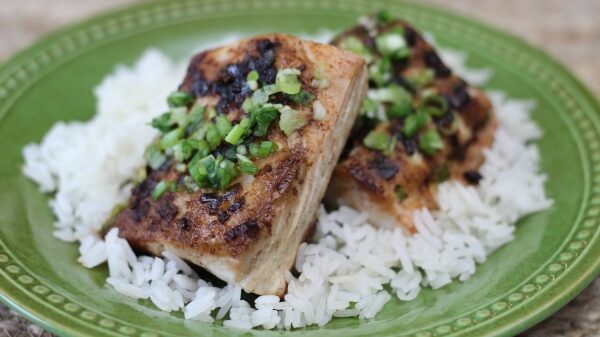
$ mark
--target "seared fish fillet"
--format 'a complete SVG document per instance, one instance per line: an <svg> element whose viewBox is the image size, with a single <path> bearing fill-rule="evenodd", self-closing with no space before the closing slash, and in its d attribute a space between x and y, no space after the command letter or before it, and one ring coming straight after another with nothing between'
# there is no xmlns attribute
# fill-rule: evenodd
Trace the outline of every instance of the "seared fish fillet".
<svg viewBox="0 0 600 337"><path fill-rule="evenodd" d="M379 17L341 33L332 43L360 54L368 60L370 77L368 98L340 162L335 170L325 199L331 204L345 204L370 214L369 222L388 229L400 225L410 232L414 232L413 211L424 207L436 209L434 197L437 184L450 177L475 185L481 177L477 170L483 161L482 151L492 143L496 122L490 101L483 93L452 73L432 47L407 23L387 17ZM428 116L416 132L410 132L419 116ZM371 130L380 137L377 143L377 137L366 134ZM407 102L402 102L402 95Z"/></svg>
<svg viewBox="0 0 600 337"><path fill-rule="evenodd" d="M266 87L279 81L279 75L294 73L283 69L297 71L303 97L291 96L281 92L272 94L269 103L293 108L305 123L296 123L293 132L285 132L277 121L283 118L278 115L264 136L249 135L247 142L273 141L278 149L268 156L254 160L258 170L255 175L240 173L223 189L198 188L190 192L177 187L168 189L157 200L151 196L161 181L168 181L172 186L185 180L187 172L181 172L183 167L168 160L158 169L147 168L147 177L135 187L128 206L116 216L113 226L119 228L119 235L139 249L158 255L166 249L207 270L224 281L238 285L249 293L283 295L286 289L285 274L293 264L298 248L314 221L316 212L366 93L367 79L364 59L337 47L301 40L292 36L276 34L256 37L223 47L202 52L193 57L179 91L193 95L194 103L206 106L204 119L211 120L224 116L235 125L248 115L243 108L258 86ZM233 148L223 141L212 154L226 156ZM253 70L259 79L250 78Z"/></svg>

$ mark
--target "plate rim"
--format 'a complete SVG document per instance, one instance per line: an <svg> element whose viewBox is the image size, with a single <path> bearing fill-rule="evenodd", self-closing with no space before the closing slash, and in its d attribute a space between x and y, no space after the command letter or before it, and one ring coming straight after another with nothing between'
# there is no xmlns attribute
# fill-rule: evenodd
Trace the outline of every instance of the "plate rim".
<svg viewBox="0 0 600 337"><path fill-rule="evenodd" d="M569 269L574 269L573 265L583 264L583 272L576 275L570 272L570 277L577 280L560 287L559 294L549 300L542 301L541 305L528 310L526 315L487 332L496 335L507 335L519 332L542 320L557 310L573 298L590 283L600 272L600 259L588 261L593 250L600 251L600 243L598 239L600 230L596 230L588 244L583 246L578 257L574 259ZM444 18L463 23L467 26L480 28L488 34L498 37L521 50L525 50L530 55L535 55L535 60L540 60L553 68L553 72L568 80L570 86L576 88L576 92L589 106L587 110L592 110L596 118L600 109L600 104L593 93L563 65L541 50L532 46L515 36L484 23L436 6L426 5L409 1L396 0L392 2L394 6L407 6L413 10L431 14ZM19 64L40 51L59 45L62 38L95 25L111 21L113 17L135 12L158 5L166 9L172 5L166 0L151 0L107 12L68 26L46 36L2 63L0 67L0 79L4 79L9 74L17 73L26 66ZM0 300L30 320L56 334L70 336L86 336L81 331L73 328L74 324L56 319L46 321L43 310L36 309L30 305L34 296L16 286L16 282L12 285L5 282L0 287ZM12 274L16 274L5 268L10 259L0 237L0 257L4 255L9 259L3 262L0 268L0 279L10 279ZM460 333L471 332L486 327L486 322L460 330ZM93 48L112 39L100 38L96 41L90 41L87 47ZM381 8L387 3L380 1L373 1L371 8ZM0 94L0 109L2 104L10 106L10 100L3 100ZM214 3L209 0L187 2L199 4ZM8 112L0 110L0 122ZM254 0L255 4L268 4L268 1ZM159 28L160 24L150 25L151 30ZM8 292L7 287L14 291L19 291L18 295ZM53 66L60 66L65 59L58 62L54 62ZM325 1L341 5L339 0ZM12 264L19 266L20 261L12 261ZM13 93L13 99L21 96ZM21 275L15 278L27 280ZM556 287L557 281L549 285ZM345 1L351 4L359 1ZM34 78L29 84L36 83ZM230 0L224 3L236 3ZM584 264L583 257L588 257ZM597 133L598 125L594 125ZM10 93L4 96L10 98ZM71 56L75 59L77 54Z"/></svg>

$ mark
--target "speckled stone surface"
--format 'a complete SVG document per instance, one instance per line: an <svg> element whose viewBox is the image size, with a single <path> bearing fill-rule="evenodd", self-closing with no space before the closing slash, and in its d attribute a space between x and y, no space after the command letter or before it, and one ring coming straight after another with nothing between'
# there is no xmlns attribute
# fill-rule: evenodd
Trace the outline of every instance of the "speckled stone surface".
<svg viewBox="0 0 600 337"><path fill-rule="evenodd" d="M600 0L421 0L422 2L444 7L475 18L514 34L545 50L568 67L591 88L594 93L600 96ZM97 13L135 2L134 0L0 0L0 61L6 59L19 50L25 47L47 32ZM560 336L577 337L600 337L600 277L564 308L526 332L521 336L550 337ZM5 307L0 304L0 336L20 337L39 336L48 337L52 335L38 327L33 325Z"/></svg>

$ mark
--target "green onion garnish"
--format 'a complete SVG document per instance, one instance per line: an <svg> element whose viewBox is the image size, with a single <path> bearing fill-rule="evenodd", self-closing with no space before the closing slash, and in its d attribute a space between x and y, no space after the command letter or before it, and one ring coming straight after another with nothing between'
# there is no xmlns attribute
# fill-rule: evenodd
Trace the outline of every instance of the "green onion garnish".
<svg viewBox="0 0 600 337"><path fill-rule="evenodd" d="M395 85L391 85L384 88L374 89L368 90L368 98L378 102L395 103L399 103L405 101L412 101L412 95L402 87Z"/></svg>
<svg viewBox="0 0 600 337"><path fill-rule="evenodd" d="M271 141L263 141L259 144L253 143L249 144L249 150L250 154L254 157L263 158L269 156L269 155L277 150L277 145Z"/></svg>
<svg viewBox="0 0 600 337"><path fill-rule="evenodd" d="M299 93L292 95L288 95L289 98L292 102L303 105L307 105L308 104L314 100L314 95L309 92L305 90L301 90Z"/></svg>
<svg viewBox="0 0 600 337"><path fill-rule="evenodd" d="M420 129L424 126L431 121L430 116L426 113L422 111L417 111L417 113L408 115L404 121L403 130L403 134L408 137L413 136Z"/></svg>
<svg viewBox="0 0 600 337"><path fill-rule="evenodd" d="M429 155L435 154L438 150L442 149L444 145L443 141L438 132L434 129L429 129L424 133L419 136L419 145L421 150L425 153Z"/></svg>
<svg viewBox="0 0 600 337"><path fill-rule="evenodd" d="M216 172L216 176L218 183L218 188L224 188L228 186L230 181L237 175L234 162L228 159L223 159L219 164Z"/></svg>
<svg viewBox="0 0 600 337"><path fill-rule="evenodd" d="M418 88L423 88L433 84L435 77L435 72L431 69L422 69L422 70L410 73L405 78L414 86Z"/></svg>
<svg viewBox="0 0 600 337"><path fill-rule="evenodd" d="M203 140L201 140L196 143L193 143L195 148L197 149L197 152L199 156L203 157L208 155L210 151L210 147L207 141Z"/></svg>
<svg viewBox="0 0 600 337"><path fill-rule="evenodd" d="M151 126L156 129L157 129L163 133L165 133L171 130L174 123L171 120L171 114L170 112L166 112L155 118L151 121Z"/></svg>
<svg viewBox="0 0 600 337"><path fill-rule="evenodd" d="M190 94L186 92L177 91L170 94L167 99L168 105L171 107L178 107L185 106L192 102L193 98Z"/></svg>
<svg viewBox="0 0 600 337"><path fill-rule="evenodd" d="M187 117L186 128L186 133L190 134L194 133L201 125L203 121L205 107L199 104L195 104L191 109Z"/></svg>
<svg viewBox="0 0 600 337"><path fill-rule="evenodd" d="M247 174L254 175L258 172L258 168L254 163L253 165L252 161L245 156L238 153L237 157L239 160L239 167L240 171Z"/></svg>
<svg viewBox="0 0 600 337"><path fill-rule="evenodd" d="M233 145L236 145L240 140L244 134L246 130L239 124L236 124L226 136L225 141Z"/></svg>
<svg viewBox="0 0 600 337"><path fill-rule="evenodd" d="M171 121L181 127L185 128L187 125L188 120L187 119L188 115L186 107L176 107L171 109Z"/></svg>
<svg viewBox="0 0 600 337"><path fill-rule="evenodd" d="M338 44L340 48L344 49L364 58L367 63L369 63L372 61L373 57L369 50L363 43L360 39L354 36L350 35L351 36L344 37L340 43Z"/></svg>
<svg viewBox="0 0 600 337"><path fill-rule="evenodd" d="M391 78L391 74L392 68L390 59L385 57L375 62L369 66L368 71L369 75L369 79L374 82L378 86L382 86L388 82Z"/></svg>
<svg viewBox="0 0 600 337"><path fill-rule="evenodd" d="M211 124L207 124L205 128L206 128L206 130L205 137L210 149L212 150L216 149L219 145L222 139L221 134L215 125Z"/></svg>
<svg viewBox="0 0 600 337"><path fill-rule="evenodd" d="M280 90L284 93L292 95L299 93L301 88L301 84L298 79L298 75L302 74L299 69L287 68L286 69L282 69L277 72L276 79L276 84Z"/></svg>
<svg viewBox="0 0 600 337"><path fill-rule="evenodd" d="M394 19L392 15L389 11L385 10L380 10L375 13L375 19L378 24L385 24L390 23Z"/></svg>
<svg viewBox="0 0 600 337"><path fill-rule="evenodd" d="M383 56L392 56L398 53L399 51L407 49L408 45L404 36L404 29L396 28L395 30L388 32L382 34L375 38L375 44Z"/></svg>
<svg viewBox="0 0 600 337"><path fill-rule="evenodd" d="M369 148L375 150L383 151L387 149L390 142L390 135L385 132L372 130L363 140L364 145Z"/></svg>
<svg viewBox="0 0 600 337"><path fill-rule="evenodd" d="M165 163L167 159L165 155L160 151L160 149L156 143L152 143L146 150L144 156L148 164L153 170L157 170L158 169Z"/></svg>
<svg viewBox="0 0 600 337"><path fill-rule="evenodd" d="M245 155L248 153L247 147L244 145L239 145L238 147L237 145L236 151L238 154Z"/></svg>
<svg viewBox="0 0 600 337"><path fill-rule="evenodd" d="M167 181L163 180L156 185L155 186L151 193L151 195L152 199L157 200L166 192L169 186Z"/></svg>
<svg viewBox="0 0 600 337"><path fill-rule="evenodd" d="M257 81L259 78L259 73L255 70L251 70L247 75L247 81Z"/></svg>
<svg viewBox="0 0 600 337"><path fill-rule="evenodd" d="M191 155L194 149L195 142L199 142L196 140L180 140L173 148L173 154L175 161L180 163L188 159Z"/></svg>
<svg viewBox="0 0 600 337"><path fill-rule="evenodd" d="M282 131L288 136L292 134L296 130L304 126L307 122L300 112L289 107L285 105L280 111L280 117L279 126Z"/></svg>
<svg viewBox="0 0 600 337"><path fill-rule="evenodd" d="M448 104L447 100L443 97L439 95L431 94L423 97L420 105L423 110L429 114L435 117L439 117L445 114L448 108Z"/></svg>
<svg viewBox="0 0 600 337"><path fill-rule="evenodd" d="M392 118L404 117L405 116L412 112L412 102L407 100L403 100L390 106L387 110L387 115Z"/></svg>
<svg viewBox="0 0 600 337"><path fill-rule="evenodd" d="M232 124L229 120L224 114L221 114L217 116L215 121L216 125L217 128L221 136L221 137L225 137L231 130L232 128Z"/></svg>
<svg viewBox="0 0 600 337"><path fill-rule="evenodd" d="M184 129L180 128L173 130L163 135L161 139L159 144L162 149L166 149L172 147L177 144L178 141L183 137L184 133Z"/></svg>
<svg viewBox="0 0 600 337"><path fill-rule="evenodd" d="M257 127L254 133L257 136L265 136L269 127L271 122L276 119L278 110L276 108L268 107L263 106L263 108L255 112L254 116L256 120Z"/></svg>
<svg viewBox="0 0 600 337"><path fill-rule="evenodd" d="M259 74L255 69L247 74L246 80L248 85L250 89L254 91L258 89L258 84Z"/></svg>

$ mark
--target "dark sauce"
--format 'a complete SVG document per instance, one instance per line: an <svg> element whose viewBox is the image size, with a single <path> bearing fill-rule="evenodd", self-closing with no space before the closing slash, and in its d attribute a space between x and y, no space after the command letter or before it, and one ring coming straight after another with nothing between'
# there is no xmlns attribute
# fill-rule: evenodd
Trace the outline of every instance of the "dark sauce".
<svg viewBox="0 0 600 337"><path fill-rule="evenodd" d="M464 177L467 182L473 185L478 185L480 181L483 177L478 171L474 170L468 170L470 171L465 171L463 174Z"/></svg>
<svg viewBox="0 0 600 337"><path fill-rule="evenodd" d="M276 50L280 45L269 40L264 39L256 41L256 55L251 54L247 56L240 62L227 65L217 76L215 80L211 81L207 81L202 73L192 64L188 70L188 76L192 76L191 94L197 97L214 95L218 95L220 98L215 108L218 113L226 113L230 110L240 107L246 97L250 96L252 92L246 82L246 77L249 72L256 70L259 74L259 85L273 84L275 81L277 70L275 66Z"/></svg>
<svg viewBox="0 0 600 337"><path fill-rule="evenodd" d="M228 242L236 241L236 240L247 236L251 238L256 238L258 233L259 227L258 223L254 220L248 220L237 226L232 228L225 233L225 240Z"/></svg>
<svg viewBox="0 0 600 337"><path fill-rule="evenodd" d="M428 67L434 70L436 76L442 78L447 77L451 75L451 71L443 62L439 56L435 51L427 51L423 55L425 63Z"/></svg>
<svg viewBox="0 0 600 337"><path fill-rule="evenodd" d="M368 162L368 167L375 170L379 176L385 180L389 180L393 178L397 173L399 169L398 165L389 160L387 157L380 153L376 153L373 159Z"/></svg>

